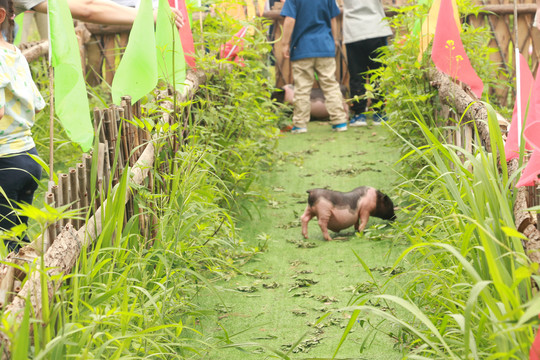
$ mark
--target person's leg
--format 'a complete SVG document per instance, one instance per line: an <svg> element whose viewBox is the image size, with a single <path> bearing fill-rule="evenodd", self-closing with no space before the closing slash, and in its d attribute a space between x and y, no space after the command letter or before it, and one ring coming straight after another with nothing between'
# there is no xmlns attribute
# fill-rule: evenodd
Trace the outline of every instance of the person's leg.
<svg viewBox="0 0 540 360"><path fill-rule="evenodd" d="M22 31L21 36L21 43L24 43L28 41L28 36L29 38L32 23L34 16L34 12L33 12L28 11L24 13L23 18L23 23L22 27L23 28L18 31Z"/></svg>
<svg viewBox="0 0 540 360"><path fill-rule="evenodd" d="M47 14L38 13L34 13L34 17L37 27L41 40L49 39L48 38L48 21Z"/></svg>
<svg viewBox="0 0 540 360"><path fill-rule="evenodd" d="M368 70L368 66L370 62L369 55L370 53L365 50L365 41L363 40L357 42L346 44L347 57L350 80L349 79L350 95L353 98L358 95L359 99L353 101L351 108L353 115L363 114L366 110L367 100L362 97L365 95L366 71Z"/></svg>
<svg viewBox="0 0 540 360"><path fill-rule="evenodd" d="M292 66L294 83L294 104L293 125L294 127L292 131L297 132L302 132L302 130L298 131L297 129L307 129L307 124L310 119L311 105L310 96L314 81L314 58L308 58L295 61L292 62Z"/></svg>
<svg viewBox="0 0 540 360"><path fill-rule="evenodd" d="M27 154L30 153L37 156L37 152L35 148L28 152L0 157L0 186L5 194L0 193L0 230L9 230L13 227L22 224L27 224L28 220L27 216L19 216L13 211L19 207L15 203L23 203L32 204L34 193L38 186L38 182L41 177L41 166ZM6 244L10 250L17 250L20 246L17 242L8 240ZM21 240L25 242L29 241L25 234Z"/></svg>
<svg viewBox="0 0 540 360"><path fill-rule="evenodd" d="M371 70L375 70L381 68L383 65L378 59L380 55L381 48L387 45L387 37L380 37L371 39L367 43L367 47L370 53L369 57L369 61L368 68ZM380 92L376 92L377 95L372 101L371 109L375 111L374 118L375 122L379 122L379 124L381 120L386 120L386 116L384 111L385 103L385 98Z"/></svg>
<svg viewBox="0 0 540 360"><path fill-rule="evenodd" d="M315 65L315 69L318 75L319 83L325 97L325 104L330 117L330 122L335 130L337 125L345 124L344 129L346 128L348 117L343 107L343 99L339 84L335 77L336 69L335 59L330 57L326 58L316 58Z"/></svg>

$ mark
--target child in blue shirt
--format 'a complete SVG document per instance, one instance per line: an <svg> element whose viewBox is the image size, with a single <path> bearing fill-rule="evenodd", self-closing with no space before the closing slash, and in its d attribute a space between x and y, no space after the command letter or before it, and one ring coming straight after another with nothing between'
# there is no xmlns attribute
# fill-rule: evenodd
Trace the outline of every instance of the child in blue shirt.
<svg viewBox="0 0 540 360"><path fill-rule="evenodd" d="M41 173L41 167L29 154L38 155L31 134L31 128L34 123L36 112L44 108L45 103L32 79L28 63L18 48L7 42L0 34L0 190L0 232L9 231L12 227L27 223L27 218L17 215L13 209L17 207L16 203L32 203L34 192L37 188ZM0 28L6 22L10 22L8 28L12 28L11 18L13 6L11 0L0 0ZM17 250L20 246L19 242L14 240L4 240L8 250ZM25 235L22 241L29 241Z"/></svg>
<svg viewBox="0 0 540 360"><path fill-rule="evenodd" d="M317 73L319 84L326 99L326 106L330 116L330 122L334 131L347 131L347 115L343 107L343 100L339 84L335 78L336 66L335 61L336 45L337 24L336 17L341 13L334 0L286 0L280 14L285 17L282 41L284 56L291 59L295 89L293 123L292 133L307 133L307 123L309 122L311 106L310 99L311 90L315 79L313 73Z"/></svg>

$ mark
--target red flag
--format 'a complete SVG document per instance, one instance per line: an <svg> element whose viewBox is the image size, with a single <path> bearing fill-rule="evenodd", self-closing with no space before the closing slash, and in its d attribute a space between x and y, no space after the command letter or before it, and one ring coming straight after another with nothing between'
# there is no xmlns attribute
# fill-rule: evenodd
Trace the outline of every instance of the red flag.
<svg viewBox="0 0 540 360"><path fill-rule="evenodd" d="M521 100L521 123L525 125L525 115L527 115L527 119L534 119L536 116L536 109L540 110L540 107L536 108L535 103L540 100L540 79L537 72L537 81L533 83L534 79L533 78L527 62L524 57L520 54L520 78ZM519 156L519 144L518 139L521 134L518 134L518 121L517 114L518 102L516 97L511 124L505 145L506 161L508 161ZM529 110L527 112L527 106L530 98L535 99L530 102ZM529 150L531 148L526 145Z"/></svg>
<svg viewBox="0 0 540 360"><path fill-rule="evenodd" d="M537 117L534 122L530 123L527 120L527 125L524 131L524 136L526 140L526 145L530 145L530 146L535 148L540 151L540 122Z"/></svg>
<svg viewBox="0 0 540 360"><path fill-rule="evenodd" d="M530 350L530 353L529 360L540 360L540 332L537 331L534 341Z"/></svg>
<svg viewBox="0 0 540 360"><path fill-rule="evenodd" d="M474 70L465 52L453 12L451 0L442 0L437 22L431 57L438 70L469 85L473 93L480 99L483 89L483 83Z"/></svg>
<svg viewBox="0 0 540 360"><path fill-rule="evenodd" d="M186 62L191 68L195 69L195 60L194 56L195 52L193 37L189 22L189 18L186 7L185 0L168 0L170 6L177 9L181 11L184 21L184 25L180 28L179 33Z"/></svg>
<svg viewBox="0 0 540 360"><path fill-rule="evenodd" d="M221 46L220 53L220 58L236 62L241 66L245 66L242 58L238 56L239 52L243 49L243 39L247 31L247 27L243 27L233 36L234 37L225 44Z"/></svg>

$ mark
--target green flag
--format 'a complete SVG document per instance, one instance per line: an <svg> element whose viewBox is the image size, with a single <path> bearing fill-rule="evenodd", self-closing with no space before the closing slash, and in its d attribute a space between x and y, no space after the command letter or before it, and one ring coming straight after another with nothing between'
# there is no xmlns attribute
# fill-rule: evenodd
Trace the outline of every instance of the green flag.
<svg viewBox="0 0 540 360"><path fill-rule="evenodd" d="M172 11L167 0L159 0L159 4L156 25L156 40L157 58L159 78L172 85L177 91L182 92L186 76L186 64L183 49L178 30L175 24Z"/></svg>
<svg viewBox="0 0 540 360"><path fill-rule="evenodd" d="M114 104L120 105L122 96L130 95L134 103L152 91L157 86L157 59L155 50L155 41L153 12L151 0L142 0L139 7L129 38L127 46L112 82L112 96Z"/></svg>
<svg viewBox="0 0 540 360"><path fill-rule="evenodd" d="M415 22L413 27L412 32L413 35L417 35L420 33L422 26L423 20L425 19L421 18L417 18ZM423 6L431 5L431 1L427 0L418 0L418 5Z"/></svg>
<svg viewBox="0 0 540 360"><path fill-rule="evenodd" d="M14 39L13 44L17 46L20 44L22 36L23 28L24 11L14 18L14 22L17 24L18 28Z"/></svg>
<svg viewBox="0 0 540 360"><path fill-rule="evenodd" d="M94 131L91 121L85 82L83 77L79 45L75 34L72 17L66 0L48 0L48 11L50 35L50 58L51 64L54 69L54 98L55 112L70 139L80 145L83 151L87 151L92 147Z"/></svg>

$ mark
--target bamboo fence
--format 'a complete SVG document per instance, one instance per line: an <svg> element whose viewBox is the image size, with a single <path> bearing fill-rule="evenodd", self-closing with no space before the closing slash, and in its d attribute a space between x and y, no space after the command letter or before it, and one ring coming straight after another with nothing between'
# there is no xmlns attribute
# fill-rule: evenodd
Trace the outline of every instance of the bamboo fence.
<svg viewBox="0 0 540 360"><path fill-rule="evenodd" d="M0 305L14 324L20 323L27 298L31 303L33 314L37 317L41 315L42 293L39 271L34 270L27 274L20 270L26 264L35 263L43 254L44 264L50 279L62 274L70 273L77 260L82 249L91 245L100 235L110 190L115 186L125 171L130 171L129 189L126 198L125 223L133 216L138 216L142 231L150 231L157 219L136 212L132 199L133 191L144 183L151 188L154 182L151 171L154 161L154 145L150 133L135 124L134 118L142 119L140 103L131 104L130 97L123 97L121 105L102 109L94 108L94 124L98 145L93 154L84 154L80 162L65 174L58 174L58 183L50 186L45 196L46 203L53 207L65 207L79 215L49 224L44 234L35 241L24 247L16 254L12 252L0 265ZM106 79L116 65L116 59L121 53L117 52L107 60L108 49L116 48L126 33L124 28L90 26L80 23L75 27L80 47L81 58L88 62L93 58L86 50L86 45L91 45L97 35L109 40L109 47L99 49L103 56L100 68L101 73L93 74L99 79ZM183 94L174 94L170 89L157 93L157 100L160 104L161 121L171 124L180 118L173 115L174 110L171 98L176 95L178 104L193 96L200 85L206 82L206 74L200 71L187 73L186 85ZM22 44L21 51L29 62L37 60L48 53L48 41ZM2 359L10 358L10 341L7 335L0 331L0 341L3 350ZM47 295L50 301L62 283L58 280L47 282ZM170 138L170 146L176 148L184 139ZM92 167L98 169L93 174ZM20 287L26 277L25 285ZM96 32L93 36L89 30ZM110 60L110 68L106 63Z"/></svg>

